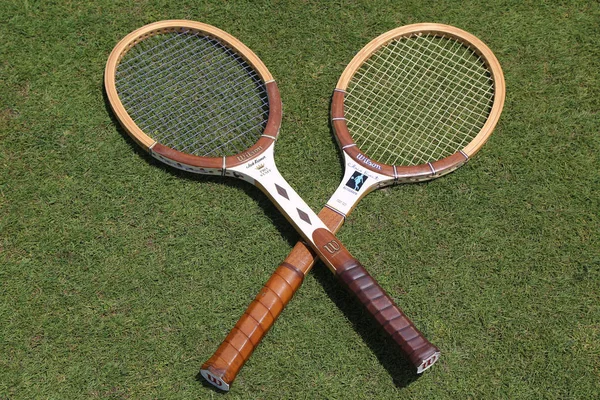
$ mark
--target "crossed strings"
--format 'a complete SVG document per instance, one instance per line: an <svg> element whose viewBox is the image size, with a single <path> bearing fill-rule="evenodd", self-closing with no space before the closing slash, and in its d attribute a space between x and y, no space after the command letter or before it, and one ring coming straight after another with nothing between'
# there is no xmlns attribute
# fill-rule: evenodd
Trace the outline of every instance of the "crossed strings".
<svg viewBox="0 0 600 400"><path fill-rule="evenodd" d="M265 85L252 66L235 52L217 40L192 31L180 31L157 34L136 44L123 57L116 71L116 85L120 100L130 116L142 131L159 143L185 153L209 157L219 157L237 154L252 146L264 131L268 118L268 99Z"/></svg>
<svg viewBox="0 0 600 400"><path fill-rule="evenodd" d="M414 165L435 161L455 153L463 148L480 132L488 117L493 103L494 93L493 81L485 64L475 52L456 40L428 34L395 39L378 50L360 67L351 80L345 100L345 114L349 130L357 146L371 158L383 163L395 165Z"/></svg>

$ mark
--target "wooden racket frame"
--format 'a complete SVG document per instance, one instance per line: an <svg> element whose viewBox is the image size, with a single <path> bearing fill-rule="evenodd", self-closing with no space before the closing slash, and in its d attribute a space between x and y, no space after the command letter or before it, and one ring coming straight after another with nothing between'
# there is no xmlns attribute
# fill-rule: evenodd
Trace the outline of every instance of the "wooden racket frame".
<svg viewBox="0 0 600 400"><path fill-rule="evenodd" d="M397 28L381 35L366 45L349 63L339 79L331 100L331 119L337 141L344 154L346 169L340 188L352 173L350 165L354 163L371 172L373 177L379 178L378 182L367 187L358 195L349 209L341 212L333 201L340 187L318 215L333 234L339 231L347 216L364 196L374 189L392 184L425 181L450 173L466 163L486 142L498 122L505 99L505 83L501 67L495 55L481 40L469 33L448 25L432 23L420 23ZM438 161L414 166L397 166L385 164L366 158L351 138L344 116L344 95L351 78L364 62L378 49L393 39L420 33L433 33L459 40L475 51L487 65L494 81L494 102L487 121L479 133L464 149ZM278 267L214 354L202 367L202 374L212 385L227 391L242 367L301 285L305 276L315 264L318 256L306 243L299 241L287 257ZM427 353L412 352L408 347L403 349L420 373L432 366L439 357L439 350L424 338L415 348L427 349ZM381 312L375 316L386 331L394 338L396 327L391 324L385 324L386 305ZM367 289L363 297L370 297ZM414 326L406 328L418 332ZM349 281L360 281L353 277Z"/></svg>
<svg viewBox="0 0 600 400"><path fill-rule="evenodd" d="M277 139L282 117L282 105L279 91L273 77L264 64L255 53L240 41L230 34L213 26L195 21L183 20L165 20L146 25L132 32L123 38L115 47L109 57L106 65L104 78L106 91L112 109L126 131L141 147L163 161L182 169L203 169L205 173L215 172L219 171L224 173L226 169L241 165L249 158L258 156L266 151ZM238 154L225 157L201 157L181 152L158 143L142 131L128 114L118 95L115 78L119 63L128 51L135 45L148 38L159 34L179 31L189 31L198 32L214 38L223 44L231 48L251 65L266 85L269 108L269 114L267 123L262 135L255 144L246 150Z"/></svg>
<svg viewBox="0 0 600 400"><path fill-rule="evenodd" d="M332 123L336 133L336 138L340 146L346 154L366 168L388 176L394 177L396 181L421 181L435 178L453 171L462 165L480 149L494 130L501 113L505 98L505 83L501 67L494 53L478 38L467 32L452 26L434 23L418 23L397 28L385 33L374 39L358 52L348 65L339 79L332 99L331 110ZM391 41L399 38L424 34L433 34L458 40L479 55L488 68L495 86L494 102L487 121L473 140L462 150L450 156L435 162L411 166L396 166L378 163L382 168L375 168L372 163L367 163L360 156L362 152L352 139L347 126L344 114L344 95L353 76L363 64L377 50Z"/></svg>

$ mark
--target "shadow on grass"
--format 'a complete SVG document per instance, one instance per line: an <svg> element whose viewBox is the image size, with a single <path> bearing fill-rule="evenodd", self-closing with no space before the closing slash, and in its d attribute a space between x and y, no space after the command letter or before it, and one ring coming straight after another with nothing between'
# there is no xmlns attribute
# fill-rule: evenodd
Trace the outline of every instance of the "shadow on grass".
<svg viewBox="0 0 600 400"><path fill-rule="evenodd" d="M396 386L400 388L405 387L417 380L420 375L417 375L413 366L401 353L397 346L377 325L359 302L340 286L336 279L320 261L316 266L314 273L317 279L323 286L327 294L348 319L393 379ZM154 166L180 178L198 182L212 182L236 187L243 191L255 201L265 212L288 243L293 247L299 239L299 235L292 226L278 210L269 198L257 188L240 180L196 174L171 167L155 159L132 139L123 128L111 109L105 90L102 91L106 110L119 133L130 146L134 152ZM199 372L195 378L205 387L219 393L227 393L206 382ZM343 156L338 152L340 165L343 169ZM335 139L332 134L331 141L336 144ZM330 129L333 133L333 128L330 121Z"/></svg>
<svg viewBox="0 0 600 400"><path fill-rule="evenodd" d="M412 363L405 357L396 344L378 325L357 299L342 287L336 278L322 262L318 262L312 272L322 286L329 297L341 311L359 335L375 355L381 364L389 373L398 388L406 387L420 377Z"/></svg>

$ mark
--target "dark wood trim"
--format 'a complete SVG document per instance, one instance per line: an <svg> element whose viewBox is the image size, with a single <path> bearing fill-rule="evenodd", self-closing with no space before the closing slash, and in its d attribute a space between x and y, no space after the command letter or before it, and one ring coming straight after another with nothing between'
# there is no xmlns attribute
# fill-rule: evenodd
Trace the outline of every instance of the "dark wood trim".
<svg viewBox="0 0 600 400"><path fill-rule="evenodd" d="M432 165L435 171L435 176L440 176L453 171L459 167L463 165L468 161L468 157L462 152L457 152L452 155L437 161L433 162Z"/></svg>
<svg viewBox="0 0 600 400"><path fill-rule="evenodd" d="M178 151L158 143L151 147L151 151L175 162L184 164L200 168L206 168L217 169L222 168L223 160L221 157L202 157Z"/></svg>

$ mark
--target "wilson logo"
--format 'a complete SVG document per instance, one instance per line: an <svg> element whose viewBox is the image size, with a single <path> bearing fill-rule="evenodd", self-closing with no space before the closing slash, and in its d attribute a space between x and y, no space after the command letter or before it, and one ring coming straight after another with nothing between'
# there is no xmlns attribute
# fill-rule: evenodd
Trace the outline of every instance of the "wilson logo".
<svg viewBox="0 0 600 400"><path fill-rule="evenodd" d="M423 362L423 363L420 368L422 370L424 370L428 368L436 362L438 358L437 354L435 354L427 360Z"/></svg>
<svg viewBox="0 0 600 400"><path fill-rule="evenodd" d="M238 154L237 158L239 161L244 161L249 159L262 151L262 146L258 146L257 148L239 155Z"/></svg>
<svg viewBox="0 0 600 400"><path fill-rule="evenodd" d="M209 382L218 387L219 387L223 386L223 382L219 379L208 373L206 373L206 378Z"/></svg>
<svg viewBox="0 0 600 400"><path fill-rule="evenodd" d="M333 240L323 246L325 250L331 254L334 254L339 251L341 247L339 243L337 241Z"/></svg>
<svg viewBox="0 0 600 400"><path fill-rule="evenodd" d="M376 169L381 170L382 168L381 166L372 161L361 153L360 152L357 156L357 159L363 163L372 167Z"/></svg>

